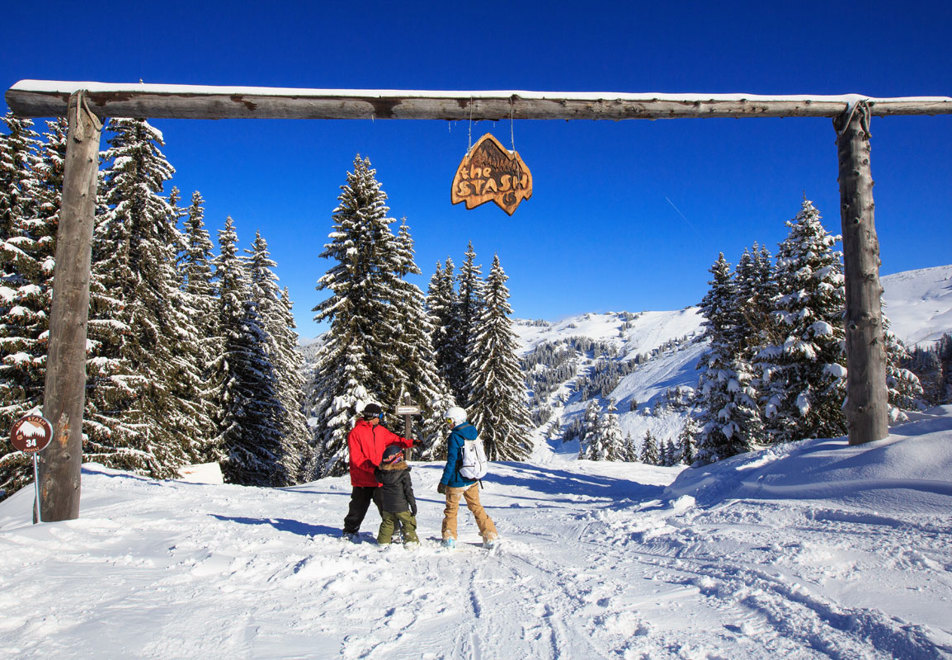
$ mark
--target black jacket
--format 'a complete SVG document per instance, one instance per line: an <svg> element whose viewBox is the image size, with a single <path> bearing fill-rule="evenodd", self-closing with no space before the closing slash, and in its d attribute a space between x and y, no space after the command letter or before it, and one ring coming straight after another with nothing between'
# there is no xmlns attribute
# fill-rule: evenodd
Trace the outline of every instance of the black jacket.
<svg viewBox="0 0 952 660"><path fill-rule="evenodd" d="M415 516L417 512L417 504L413 493L410 475L410 467L404 460L392 465L375 468L375 477L382 485L380 489L382 497L382 509L387 512L394 513L409 511Z"/></svg>

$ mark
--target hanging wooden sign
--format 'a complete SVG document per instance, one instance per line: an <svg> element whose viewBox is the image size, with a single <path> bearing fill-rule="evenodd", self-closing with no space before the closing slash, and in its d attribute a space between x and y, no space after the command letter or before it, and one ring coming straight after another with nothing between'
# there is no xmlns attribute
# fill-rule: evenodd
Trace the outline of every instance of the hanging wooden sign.
<svg viewBox="0 0 952 660"><path fill-rule="evenodd" d="M452 184L451 200L454 205L465 201L467 209L471 209L492 200L509 215L511 216L521 201L532 197L532 177L530 171L517 152L508 150L492 135L487 133L470 149L460 164Z"/></svg>

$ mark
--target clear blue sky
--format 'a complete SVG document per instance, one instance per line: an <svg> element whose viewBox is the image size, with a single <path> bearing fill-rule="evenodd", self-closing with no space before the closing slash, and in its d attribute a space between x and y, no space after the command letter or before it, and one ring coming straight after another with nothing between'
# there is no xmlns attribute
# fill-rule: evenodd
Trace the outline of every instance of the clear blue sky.
<svg viewBox="0 0 952 660"><path fill-rule="evenodd" d="M840 233L835 135L830 120L792 118L582 122L544 121L490 122L390 121L155 120L185 199L197 188L206 200L206 221L213 236L231 214L245 246L259 229L270 244L282 284L289 287L302 337L318 334L310 310L323 296L314 287L328 265L320 259L339 191L357 153L370 158L396 218L406 217L415 238L424 291L438 259L461 263L468 240L472 241L485 275L496 252L508 275L516 317L555 319L589 311L678 309L698 302L706 290L709 267L721 250L732 263L756 240L774 250L805 195L816 203L829 230ZM21 79L367 89L506 90L790 94L952 95L952 4L945 0L859 3L834 0L786 2L500 2L458 3L330 2L97 2L92 6L55 0L37 11L26 3L7 3L0 26L0 83L5 90ZM952 263L952 116L873 118L872 165L883 274ZM470 131L474 140L489 131L508 147L511 139L534 175L534 195L509 218L492 203L471 211L449 204L452 177L469 144Z"/></svg>

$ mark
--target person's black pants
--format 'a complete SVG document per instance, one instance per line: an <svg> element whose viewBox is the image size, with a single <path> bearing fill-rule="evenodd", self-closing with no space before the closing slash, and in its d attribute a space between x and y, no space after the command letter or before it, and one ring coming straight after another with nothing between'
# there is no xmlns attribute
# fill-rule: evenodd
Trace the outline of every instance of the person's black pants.
<svg viewBox="0 0 952 660"><path fill-rule="evenodd" d="M372 501L380 513L381 509L381 496L379 487L372 487L354 486L350 500L348 512L344 520L343 534L357 534L368 509Z"/></svg>

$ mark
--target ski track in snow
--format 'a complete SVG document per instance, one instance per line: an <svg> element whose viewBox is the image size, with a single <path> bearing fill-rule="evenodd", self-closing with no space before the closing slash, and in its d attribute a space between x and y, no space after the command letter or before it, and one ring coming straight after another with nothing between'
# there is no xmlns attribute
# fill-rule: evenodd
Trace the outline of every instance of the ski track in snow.
<svg viewBox="0 0 952 660"><path fill-rule="evenodd" d="M294 489L274 490L159 482L95 468L83 475L87 494L80 520L33 526L10 514L29 515L33 492L21 490L0 513L0 547L14 568L0 579L0 645L13 657L306 658L310 657L369 658L933 658L952 657L952 631L946 619L952 608L952 553L947 516L875 514L828 502L729 500L704 508L690 497L662 498L665 471L643 469L646 483L624 478L626 466L580 462L575 466L499 465L480 496L504 538L496 551L482 549L471 514L460 511L460 549L444 552L437 539L442 508L435 490L441 466L420 464L412 472L420 506L421 548L379 547L372 541L379 519L372 511L364 524L361 544L337 538L350 491L345 479L330 479ZM936 605L933 621L912 624L900 614L920 611L923 598Z"/></svg>

